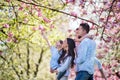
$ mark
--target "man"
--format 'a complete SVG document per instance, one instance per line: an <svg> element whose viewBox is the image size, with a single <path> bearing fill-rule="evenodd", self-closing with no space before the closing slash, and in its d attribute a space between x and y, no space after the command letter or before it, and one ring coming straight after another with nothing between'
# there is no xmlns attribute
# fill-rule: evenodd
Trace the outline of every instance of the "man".
<svg viewBox="0 0 120 80"><path fill-rule="evenodd" d="M93 80L94 68L94 61L95 57L96 45L95 41L91 39L87 38L85 38L85 40L84 38L78 46L77 49L77 56L75 61L76 65L77 72L76 77L76 79L74 80ZM79 29L79 36L83 37L89 33L90 29L89 25L86 23L81 23Z"/></svg>

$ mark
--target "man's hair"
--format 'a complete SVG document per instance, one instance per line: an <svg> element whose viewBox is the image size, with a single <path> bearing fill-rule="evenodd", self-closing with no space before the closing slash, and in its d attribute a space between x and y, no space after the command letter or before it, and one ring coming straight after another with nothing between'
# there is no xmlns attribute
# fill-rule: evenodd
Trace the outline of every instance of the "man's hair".
<svg viewBox="0 0 120 80"><path fill-rule="evenodd" d="M86 31L88 34L90 30L90 26L86 23L81 23L80 25L85 31L86 29Z"/></svg>

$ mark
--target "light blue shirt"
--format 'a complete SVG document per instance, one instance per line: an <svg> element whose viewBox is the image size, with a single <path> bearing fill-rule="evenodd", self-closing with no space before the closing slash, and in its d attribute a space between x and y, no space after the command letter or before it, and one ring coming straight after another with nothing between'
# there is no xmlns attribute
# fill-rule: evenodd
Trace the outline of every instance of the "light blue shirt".
<svg viewBox="0 0 120 80"><path fill-rule="evenodd" d="M54 70L59 67L58 60L60 56L60 54L57 48L53 46L49 49L51 50L51 54L50 67Z"/></svg>
<svg viewBox="0 0 120 80"><path fill-rule="evenodd" d="M96 45L95 41L88 38L84 38L86 39L82 40L80 44L78 45L77 50L77 56L75 60L76 65L76 69L77 71L76 72L82 71L86 71L90 74L93 74L94 72L95 57Z"/></svg>
<svg viewBox="0 0 120 80"><path fill-rule="evenodd" d="M64 76L68 76L70 72L69 69L71 65L71 62L72 58L73 57L70 56L66 57L65 61L61 63L59 68L57 68L58 72L64 72L66 69L66 72Z"/></svg>
<svg viewBox="0 0 120 80"><path fill-rule="evenodd" d="M98 69L102 69L102 65L99 60L95 57L94 62L94 64L98 66Z"/></svg>

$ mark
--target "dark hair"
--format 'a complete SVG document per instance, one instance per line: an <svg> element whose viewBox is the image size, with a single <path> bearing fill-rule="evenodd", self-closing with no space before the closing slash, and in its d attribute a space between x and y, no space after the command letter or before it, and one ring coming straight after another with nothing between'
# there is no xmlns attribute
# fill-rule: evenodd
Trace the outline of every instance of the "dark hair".
<svg viewBox="0 0 120 80"><path fill-rule="evenodd" d="M75 54L74 50L75 46L75 43L73 39L69 38L67 38L68 50L68 55L66 56L71 56L72 58L71 63L71 67L75 66L74 65ZM59 65L62 60L63 62L66 57L65 55L66 53L66 51L64 50L62 50L62 54L59 58L58 61Z"/></svg>
<svg viewBox="0 0 120 80"><path fill-rule="evenodd" d="M59 40L60 44L63 44L63 41L61 40Z"/></svg>
<svg viewBox="0 0 120 80"><path fill-rule="evenodd" d="M85 31L86 29L86 31L88 34L90 30L90 26L86 23L81 23L80 25Z"/></svg>
<svg viewBox="0 0 120 80"><path fill-rule="evenodd" d="M76 30L79 30L79 28L76 28Z"/></svg>

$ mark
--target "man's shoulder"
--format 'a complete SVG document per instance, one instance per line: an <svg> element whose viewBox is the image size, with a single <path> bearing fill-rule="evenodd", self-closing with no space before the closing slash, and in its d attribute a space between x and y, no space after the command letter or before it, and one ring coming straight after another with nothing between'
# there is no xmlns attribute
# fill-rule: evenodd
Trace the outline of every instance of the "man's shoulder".
<svg viewBox="0 0 120 80"><path fill-rule="evenodd" d="M96 44L95 40L87 38L86 38L84 39L83 39L81 43L95 43Z"/></svg>

